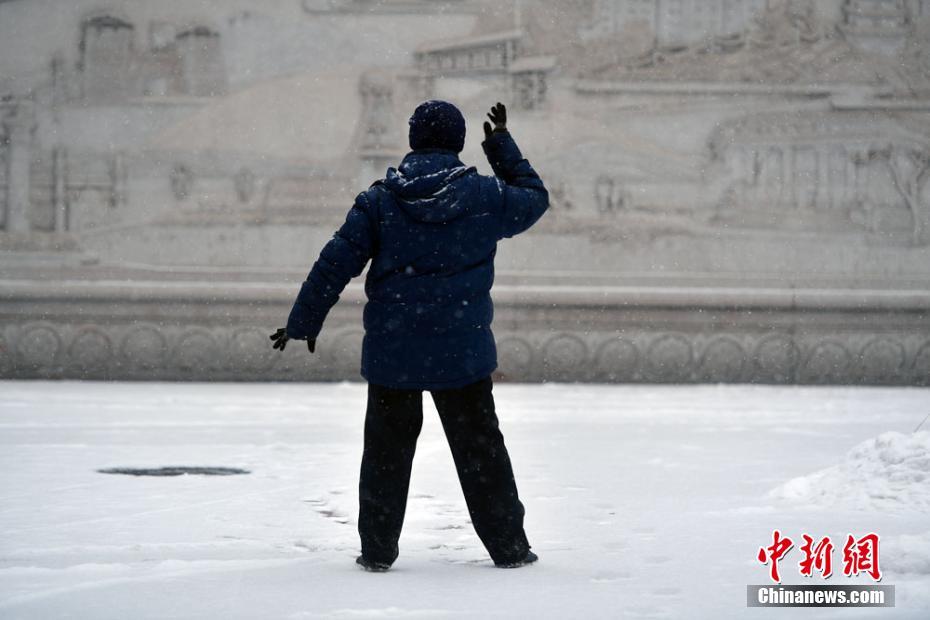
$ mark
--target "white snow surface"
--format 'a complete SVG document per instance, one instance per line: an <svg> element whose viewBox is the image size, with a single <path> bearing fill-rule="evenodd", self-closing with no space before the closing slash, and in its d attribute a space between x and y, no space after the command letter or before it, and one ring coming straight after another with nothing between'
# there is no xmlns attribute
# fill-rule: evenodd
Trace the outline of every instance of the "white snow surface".
<svg viewBox="0 0 930 620"><path fill-rule="evenodd" d="M843 505L852 508L886 510L910 509L930 514L930 432L918 432L912 433L886 432L855 447L846 455L841 464L808 475L795 478L773 490L771 497L825 506Z"/></svg>
<svg viewBox="0 0 930 620"><path fill-rule="evenodd" d="M909 435L930 408L930 389L709 386L495 385L497 408L526 512L526 530L540 562L517 570L495 569L471 528L450 455L429 396L424 394L424 426L415 460L400 558L388 574L371 574L357 569L357 486L366 395L364 384L219 384L0 382L0 618L529 618L930 618L930 528L925 491L926 434ZM768 583L768 568L755 559L776 528L799 542L803 533L840 539L873 531L881 535L882 584L896 586L895 609L747 609L746 585ZM97 468L171 465L242 467L252 472L242 476L147 478L100 474ZM828 581L799 577L797 547L780 565L784 583L871 583L870 578L835 575ZM769 491L788 481L792 502Z"/></svg>

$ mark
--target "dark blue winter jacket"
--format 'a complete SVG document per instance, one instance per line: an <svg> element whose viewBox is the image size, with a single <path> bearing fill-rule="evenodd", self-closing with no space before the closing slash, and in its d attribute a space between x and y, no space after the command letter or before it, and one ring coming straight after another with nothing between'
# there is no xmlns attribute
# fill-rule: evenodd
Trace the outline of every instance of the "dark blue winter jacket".
<svg viewBox="0 0 930 620"><path fill-rule="evenodd" d="M360 374L369 382L390 387L428 390L461 387L487 376L497 367L496 347L491 328L493 309L490 293L494 277L494 261L497 241L525 231L540 218L549 206L548 192L507 131L493 133L482 145L496 177L479 175L474 167L466 167L454 151L438 149L416 150L407 154L399 166L356 197L345 222L323 249L302 287L288 319L287 334L292 339L316 338L327 314L351 278L359 275L371 258L365 286L368 301L364 309L364 334Z"/></svg>

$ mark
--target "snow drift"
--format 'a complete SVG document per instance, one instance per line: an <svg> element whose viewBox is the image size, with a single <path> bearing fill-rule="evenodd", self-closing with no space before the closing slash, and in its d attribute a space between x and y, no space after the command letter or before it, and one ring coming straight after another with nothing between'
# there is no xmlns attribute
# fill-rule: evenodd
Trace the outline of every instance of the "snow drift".
<svg viewBox="0 0 930 620"><path fill-rule="evenodd" d="M805 503L814 506L838 506L855 509L930 511L930 432L906 434L895 432L887 432L853 447L840 464L805 476L795 478L769 492L771 498Z"/></svg>

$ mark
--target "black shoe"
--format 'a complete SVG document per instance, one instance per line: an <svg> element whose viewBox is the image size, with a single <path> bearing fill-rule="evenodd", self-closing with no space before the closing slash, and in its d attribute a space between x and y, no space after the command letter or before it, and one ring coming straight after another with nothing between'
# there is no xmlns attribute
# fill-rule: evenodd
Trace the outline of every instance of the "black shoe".
<svg viewBox="0 0 930 620"><path fill-rule="evenodd" d="M368 560L361 555L356 558L356 563L362 567L367 571L374 572L385 572L390 568L390 564L381 563Z"/></svg>
<svg viewBox="0 0 930 620"><path fill-rule="evenodd" d="M528 550L526 556L521 560L503 563L496 563L495 566L499 568L518 568L535 562L538 560L538 556L533 552Z"/></svg>

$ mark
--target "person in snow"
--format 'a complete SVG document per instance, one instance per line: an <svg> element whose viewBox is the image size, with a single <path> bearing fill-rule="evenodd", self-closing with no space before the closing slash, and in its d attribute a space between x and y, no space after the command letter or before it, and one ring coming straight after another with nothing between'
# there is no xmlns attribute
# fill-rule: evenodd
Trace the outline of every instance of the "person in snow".
<svg viewBox="0 0 930 620"><path fill-rule="evenodd" d="M422 424L422 391L430 390L452 453L473 526L497 567L516 567L536 561L523 528L525 509L519 499L510 460L495 412L491 374L498 365L492 326L493 309L491 295L497 242L528 230L550 206L544 183L520 152L506 126L506 107L500 103L491 108L482 145L495 176L483 176L460 160L467 128L461 112L451 103L432 99L419 105L409 120L409 152L398 166L357 196L345 222L323 249L300 290L285 327L271 335L275 348L283 351L289 339L306 340L312 353L326 315L350 280L371 261L366 279L361 374L369 383L359 488L361 553L356 562L368 570L386 570L396 561L416 443Z"/></svg>

